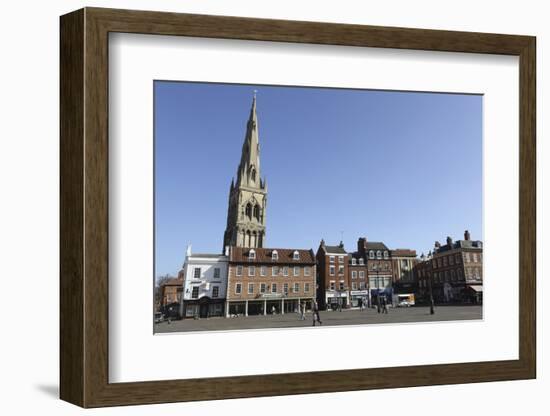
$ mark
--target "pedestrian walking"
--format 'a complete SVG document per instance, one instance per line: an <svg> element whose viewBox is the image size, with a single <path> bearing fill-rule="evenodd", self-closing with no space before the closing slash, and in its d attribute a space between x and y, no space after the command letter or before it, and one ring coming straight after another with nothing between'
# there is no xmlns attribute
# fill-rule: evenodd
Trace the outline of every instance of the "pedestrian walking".
<svg viewBox="0 0 550 416"><path fill-rule="evenodd" d="M358 301L358 305L360 309L360 311L363 311L363 302L362 298L359 298Z"/></svg>
<svg viewBox="0 0 550 416"><path fill-rule="evenodd" d="M387 301L386 297L384 296L382 299L382 313L388 314Z"/></svg>
<svg viewBox="0 0 550 416"><path fill-rule="evenodd" d="M322 325L322 320L321 322L320 317L318 305L316 301L313 301L312 308L313 325L314 327L317 321L320 325Z"/></svg>
<svg viewBox="0 0 550 416"><path fill-rule="evenodd" d="M271 309L272 316L273 315L275 315L276 311L276 309L274 305L273 305Z"/></svg>
<svg viewBox="0 0 550 416"><path fill-rule="evenodd" d="M300 305L300 314L301 312L300 320L305 320L305 314L306 304L304 303Z"/></svg>

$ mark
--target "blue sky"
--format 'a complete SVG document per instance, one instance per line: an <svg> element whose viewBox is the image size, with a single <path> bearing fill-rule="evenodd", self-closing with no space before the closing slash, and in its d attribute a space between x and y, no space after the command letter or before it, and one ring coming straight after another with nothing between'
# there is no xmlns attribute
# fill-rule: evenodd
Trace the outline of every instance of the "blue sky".
<svg viewBox="0 0 550 416"><path fill-rule="evenodd" d="M253 93L257 89L257 107L261 152L261 175L269 181L265 247L317 248L322 237L329 244L337 244L343 238L346 249L354 251L358 237L363 236L372 241L383 241L391 248L412 248L419 253L432 249L435 240L444 241L447 235L460 240L465 229L469 229L474 239L482 239L482 96L450 94L198 83L155 81L155 253L156 275L176 274L183 264L187 244L192 243L193 252L221 252L226 221L229 185L237 170Z"/></svg>

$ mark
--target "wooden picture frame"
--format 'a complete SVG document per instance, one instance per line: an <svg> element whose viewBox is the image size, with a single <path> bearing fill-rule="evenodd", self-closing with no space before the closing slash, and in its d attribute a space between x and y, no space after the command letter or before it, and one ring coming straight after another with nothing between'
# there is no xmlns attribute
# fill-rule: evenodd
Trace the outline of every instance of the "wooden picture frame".
<svg viewBox="0 0 550 416"><path fill-rule="evenodd" d="M329 392L536 378L536 186L535 97L536 43L535 37L523 36L275 20L92 8L86 8L62 16L60 20L60 61L61 71L60 110L61 158L60 273L60 398L83 407L92 407ZM109 383L108 374L108 99L108 35L114 32L354 46L510 55L518 56L520 69L519 92L520 147L519 224L519 360L514 360L347 370L127 383Z"/></svg>

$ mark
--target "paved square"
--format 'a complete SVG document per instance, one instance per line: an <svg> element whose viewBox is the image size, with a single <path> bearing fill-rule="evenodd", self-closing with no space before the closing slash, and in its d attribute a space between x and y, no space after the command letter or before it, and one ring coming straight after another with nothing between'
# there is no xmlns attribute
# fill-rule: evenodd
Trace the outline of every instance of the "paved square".
<svg viewBox="0 0 550 416"><path fill-rule="evenodd" d="M436 306L434 315L430 315L429 307L389 308L388 314L377 313L376 309L334 311L320 311L323 326L400 323L465 320L482 320L482 306L476 305L474 306ZM243 316L232 318L217 317L205 319L186 319L169 323L165 322L155 325L154 329L155 333L163 333L201 331L219 331L253 329L305 327L312 326L312 314L308 312L305 320L300 320L299 313L291 313L271 315Z"/></svg>

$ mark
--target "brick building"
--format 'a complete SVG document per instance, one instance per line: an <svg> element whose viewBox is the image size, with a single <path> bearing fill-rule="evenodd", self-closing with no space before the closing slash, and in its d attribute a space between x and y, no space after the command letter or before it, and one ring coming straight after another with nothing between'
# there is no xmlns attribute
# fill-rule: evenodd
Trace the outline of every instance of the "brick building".
<svg viewBox="0 0 550 416"><path fill-rule="evenodd" d="M322 240L316 254L317 268L317 281L318 287L317 298L320 309L330 308L335 309L339 307L346 308L349 304L349 292L351 285L348 271L350 262L349 256L344 247L342 242L336 246L332 246L326 245L324 240Z"/></svg>
<svg viewBox="0 0 550 416"><path fill-rule="evenodd" d="M229 247L228 285L225 316L242 315L246 316L253 315L275 313L286 313L298 311L299 305L304 303L309 310L316 295L316 286L315 282L316 266L313 250L291 249L245 248L246 247Z"/></svg>
<svg viewBox="0 0 550 416"><path fill-rule="evenodd" d="M370 296L370 305L374 301L376 301L379 294L387 296L388 301L391 302L392 288L392 262L389 248L382 242L370 242L364 237L358 239L358 254L365 259L367 266Z"/></svg>
<svg viewBox="0 0 550 416"><path fill-rule="evenodd" d="M174 278L166 281L161 284L160 289L160 306L164 308L168 305L174 303L179 303L181 299L183 288L183 278Z"/></svg>
<svg viewBox="0 0 550 416"><path fill-rule="evenodd" d="M429 289L429 278L431 280L433 295L436 302L482 303L483 289L483 251L482 242L471 240L470 233L466 229L463 240L453 241L451 237L447 237L446 244L442 245L436 241L433 253L415 266L415 273L418 284L419 295L425 296Z"/></svg>

